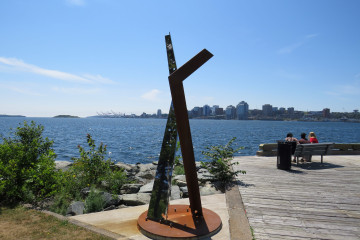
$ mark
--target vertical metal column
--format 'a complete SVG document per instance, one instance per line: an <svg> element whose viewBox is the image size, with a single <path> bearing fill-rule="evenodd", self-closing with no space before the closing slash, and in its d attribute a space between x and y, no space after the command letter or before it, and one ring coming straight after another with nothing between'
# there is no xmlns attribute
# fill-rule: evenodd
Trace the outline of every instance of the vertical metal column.
<svg viewBox="0 0 360 240"><path fill-rule="evenodd" d="M189 196L190 206L193 216L202 216L202 209L195 161L188 114L186 103L184 90L182 82L195 71L213 56L211 53L204 49L172 74L169 77L169 81L173 105L174 107L181 148L186 178Z"/></svg>
<svg viewBox="0 0 360 240"><path fill-rule="evenodd" d="M173 104L171 103L168 117L165 129L163 141L154 182L152 193L147 216L150 220L158 221L162 220L164 215L167 216L168 205L171 192L171 180L176 150L177 138L177 131L175 115ZM169 75L173 73L177 68L170 34L165 36L169 73Z"/></svg>

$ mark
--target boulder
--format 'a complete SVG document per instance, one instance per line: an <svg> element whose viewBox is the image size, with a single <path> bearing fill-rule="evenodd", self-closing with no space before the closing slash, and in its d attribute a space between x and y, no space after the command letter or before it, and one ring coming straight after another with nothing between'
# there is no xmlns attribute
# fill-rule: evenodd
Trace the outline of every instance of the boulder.
<svg viewBox="0 0 360 240"><path fill-rule="evenodd" d="M178 185L179 187L183 187L187 186L186 179L185 175L178 175L173 178L174 184Z"/></svg>
<svg viewBox="0 0 360 240"><path fill-rule="evenodd" d="M61 170L60 169L64 171L67 171L73 163L68 161L55 161L55 167L57 170Z"/></svg>
<svg viewBox="0 0 360 240"><path fill-rule="evenodd" d="M104 200L105 204L104 208L107 208L112 205L119 206L121 201L118 195L113 195L107 192L100 192Z"/></svg>
<svg viewBox="0 0 360 240"><path fill-rule="evenodd" d="M203 196L217 194L221 194L222 192L216 188L211 184L207 184L204 186L200 187L200 195Z"/></svg>
<svg viewBox="0 0 360 240"><path fill-rule="evenodd" d="M80 215L84 213L85 203L80 201L76 201L76 202L71 203L68 208L66 214L67 215L75 216L76 215Z"/></svg>
<svg viewBox="0 0 360 240"><path fill-rule="evenodd" d="M181 198L181 194L179 186L175 185L171 186L171 193L170 200L174 200L179 199Z"/></svg>
<svg viewBox="0 0 360 240"><path fill-rule="evenodd" d="M148 169L150 170L142 171L138 172L135 177L145 179L150 180L154 179L156 172L156 170L152 170Z"/></svg>
<svg viewBox="0 0 360 240"><path fill-rule="evenodd" d="M144 185L140 184L125 184L123 185L122 186L120 192L122 194L130 194L139 192L140 188Z"/></svg>
<svg viewBox="0 0 360 240"><path fill-rule="evenodd" d="M153 188L154 182L154 180L150 182L149 183L144 185L141 187L140 188L138 192L141 193L151 193Z"/></svg>
<svg viewBox="0 0 360 240"><path fill-rule="evenodd" d="M126 194L118 196L121 198L122 203L128 206L135 206L147 204L150 202L151 194L152 193L138 193L134 194Z"/></svg>
<svg viewBox="0 0 360 240"><path fill-rule="evenodd" d="M180 187L181 195L182 198L187 198L188 196L188 190L187 186L183 187Z"/></svg>

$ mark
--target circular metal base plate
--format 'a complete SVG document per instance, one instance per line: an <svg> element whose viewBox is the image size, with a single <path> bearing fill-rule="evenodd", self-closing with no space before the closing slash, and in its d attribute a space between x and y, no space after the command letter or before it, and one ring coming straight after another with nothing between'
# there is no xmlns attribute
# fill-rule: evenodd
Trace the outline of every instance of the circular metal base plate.
<svg viewBox="0 0 360 240"><path fill-rule="evenodd" d="M222 225L220 217L217 214L210 210L205 208L202 209L203 213L203 217L193 217L190 209L188 205L170 205L168 208L168 220L161 223L156 221L148 220L147 217L147 211L141 214L138 220L138 228L144 235L153 239L199 239L211 236L216 234L221 229Z"/></svg>

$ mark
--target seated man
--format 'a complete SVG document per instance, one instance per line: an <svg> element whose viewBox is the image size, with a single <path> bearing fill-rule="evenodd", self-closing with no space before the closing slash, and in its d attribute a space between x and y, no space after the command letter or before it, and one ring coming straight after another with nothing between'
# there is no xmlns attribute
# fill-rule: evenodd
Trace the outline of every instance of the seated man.
<svg viewBox="0 0 360 240"><path fill-rule="evenodd" d="M306 138L306 133L301 133L301 138L298 142L300 143L298 144L306 144L311 142ZM308 156L307 158L310 163L311 160L311 156ZM300 161L300 162L304 162L306 159L304 158L303 157Z"/></svg>

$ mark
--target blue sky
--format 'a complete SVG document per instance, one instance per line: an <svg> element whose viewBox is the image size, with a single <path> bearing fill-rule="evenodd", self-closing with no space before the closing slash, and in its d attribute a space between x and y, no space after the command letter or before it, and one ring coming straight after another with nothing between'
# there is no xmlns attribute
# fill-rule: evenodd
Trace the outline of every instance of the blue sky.
<svg viewBox="0 0 360 240"><path fill-rule="evenodd" d="M21 114L26 116L49 117L61 114L70 114L84 117L111 110L128 114L155 113L158 108L167 113L171 100L168 81L168 72L164 36L171 32L178 68L204 48L208 49L215 56L184 81L188 109L206 104L224 107L246 101L251 109L260 109L264 103L279 107L293 107L297 110L319 110L329 108L333 111L352 111L359 108L360 96L360 1L354 0L340 1L278 1L200 1L176 1L63 0L5 0L0 2L0 114Z"/></svg>

